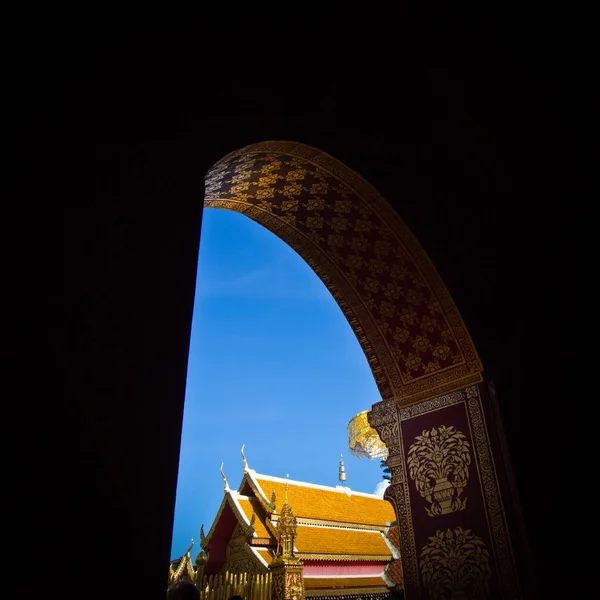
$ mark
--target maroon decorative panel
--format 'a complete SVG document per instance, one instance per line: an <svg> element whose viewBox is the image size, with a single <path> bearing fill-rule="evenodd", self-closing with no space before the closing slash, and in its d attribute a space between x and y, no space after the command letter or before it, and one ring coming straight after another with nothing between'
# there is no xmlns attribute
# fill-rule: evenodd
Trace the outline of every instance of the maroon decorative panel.
<svg viewBox="0 0 600 600"><path fill-rule="evenodd" d="M473 386L434 399L423 401L409 407L399 408L384 402L373 407L370 420L390 449L388 461L393 477L392 483L385 496L394 503L398 515L405 582L408 597L435 600L451 598L488 599L521 598L492 446L488 435L479 386Z"/></svg>

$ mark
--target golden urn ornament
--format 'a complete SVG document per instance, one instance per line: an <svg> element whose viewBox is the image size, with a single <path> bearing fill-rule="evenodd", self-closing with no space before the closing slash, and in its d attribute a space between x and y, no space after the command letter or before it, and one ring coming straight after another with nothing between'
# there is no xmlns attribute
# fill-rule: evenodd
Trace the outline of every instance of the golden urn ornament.
<svg viewBox="0 0 600 600"><path fill-rule="evenodd" d="M436 516L466 509L467 498L460 497L467 483L469 475L468 468L471 462L470 447L465 435L454 427L441 425L437 428L422 431L422 435L416 437L408 452L407 461L410 476L415 482L416 487L422 496L431 504L430 508L425 507L429 516Z"/></svg>

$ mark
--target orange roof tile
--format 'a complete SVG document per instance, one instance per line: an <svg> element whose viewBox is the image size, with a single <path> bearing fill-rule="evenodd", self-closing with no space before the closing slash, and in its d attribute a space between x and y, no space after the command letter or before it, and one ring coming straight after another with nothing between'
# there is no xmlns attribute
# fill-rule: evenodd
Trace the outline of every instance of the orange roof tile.
<svg viewBox="0 0 600 600"><path fill-rule="evenodd" d="M250 523L253 513L256 514L254 525L254 527L257 537L262 538L272 538L272 537L268 530L265 522L266 518L266 515L260 503L257 499L237 496L237 500L245 515Z"/></svg>
<svg viewBox="0 0 600 600"><path fill-rule="evenodd" d="M371 531L357 531L337 528L298 526L295 544L298 554L324 554L347 555L380 555L386 560L392 557L391 551L380 533Z"/></svg>
<svg viewBox="0 0 600 600"><path fill-rule="evenodd" d="M297 482L289 481L288 501L295 516L299 518L308 518L369 525L384 525L395 520L395 513L391 504L379 497L354 493L349 496L342 490L301 484ZM278 513L286 500L285 480L274 480L255 473L255 480L260 486L267 498L271 497L271 490L275 490L277 497L276 505Z"/></svg>
<svg viewBox="0 0 600 600"><path fill-rule="evenodd" d="M371 577L348 577L344 578L330 577L320 578L304 577L304 585L306 589L324 589L338 588L342 587L346 588L387 587L384 580L379 576Z"/></svg>
<svg viewBox="0 0 600 600"><path fill-rule="evenodd" d="M255 548L254 550L260 555L267 564L269 564L272 562L273 558L272 554L268 550L261 548Z"/></svg>

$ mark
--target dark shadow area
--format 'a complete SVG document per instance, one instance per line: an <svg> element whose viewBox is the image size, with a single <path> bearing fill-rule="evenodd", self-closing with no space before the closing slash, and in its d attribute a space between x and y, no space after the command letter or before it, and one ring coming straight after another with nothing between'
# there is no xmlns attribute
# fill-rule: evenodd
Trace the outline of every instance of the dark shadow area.
<svg viewBox="0 0 600 600"><path fill-rule="evenodd" d="M555 208L563 202L572 155L556 79L570 85L550 50L541 61L539 48L548 42L541 34L533 40L525 25L488 18L473 26L428 15L418 22L400 21L393 32L378 33L367 22L337 36L301 38L245 39L229 46L182 31L153 36L110 36L70 45L60 36L54 44L12 44L9 54L20 137L16 152L24 168L18 201L33 213L28 233L38 241L39 288L50 309L44 324L51 350L44 387L56 385L56 403L48 404L49 391L37 398L32 422L36 461L35 493L25 494L35 503L35 534L44 539L44 583L65 587L80 583L91 588L85 597L165 598L189 342L202 211L203 175L214 162L230 151L263 140L294 140L325 150L367 179L395 208L429 254L459 308L484 363L486 379L494 382L530 543L537 584L544 598L557 593L559 573L572 579L557 551L565 534L548 525L563 514L559 498L545 492L564 451L548 441L548 431L559 431L575 419L567 412L547 409L563 403L569 355L565 320L556 318L570 290L568 222ZM523 570L525 597L534 597L530 567ZM577 199L569 197L570 210L576 210Z"/></svg>

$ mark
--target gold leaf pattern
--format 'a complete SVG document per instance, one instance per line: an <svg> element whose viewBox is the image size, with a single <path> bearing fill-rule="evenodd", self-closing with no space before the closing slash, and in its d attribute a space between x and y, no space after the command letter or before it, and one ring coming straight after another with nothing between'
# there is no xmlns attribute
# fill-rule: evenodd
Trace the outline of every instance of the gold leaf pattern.
<svg viewBox="0 0 600 600"><path fill-rule="evenodd" d="M420 568L423 584L432 600L444 600L448 598L462 598L472 600L486 600L488 596L491 573L489 553L482 539L477 536L469 529L458 527L453 530L449 529L445 531L438 530L435 536L430 536L427 543L422 549L420 559Z"/></svg>
<svg viewBox="0 0 600 600"><path fill-rule="evenodd" d="M291 142L264 142L231 153L211 168L206 177L205 206L234 210L245 214L271 230L301 255L328 287L354 329L372 367L375 379L383 398L395 398L399 403L415 401L450 388L481 380L481 364L462 321L446 289L424 251L388 204L358 175L328 155L310 147ZM408 331L408 335L395 335L398 329ZM428 345L418 341L427 338Z"/></svg>
<svg viewBox="0 0 600 600"><path fill-rule="evenodd" d="M471 463L470 445L464 434L453 427L441 425L437 428L422 431L422 435L416 437L407 454L407 462L410 476L415 482L416 487L420 494L430 503L431 507L424 507L428 515L433 517L465 509L467 498L461 499L460 496L469 479L469 472L468 468Z"/></svg>

